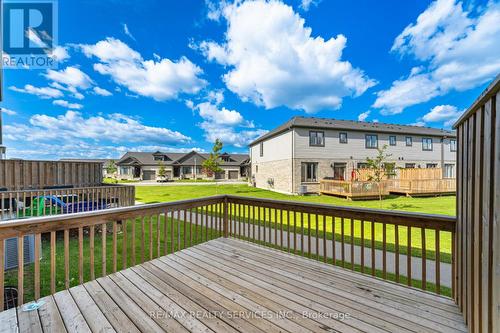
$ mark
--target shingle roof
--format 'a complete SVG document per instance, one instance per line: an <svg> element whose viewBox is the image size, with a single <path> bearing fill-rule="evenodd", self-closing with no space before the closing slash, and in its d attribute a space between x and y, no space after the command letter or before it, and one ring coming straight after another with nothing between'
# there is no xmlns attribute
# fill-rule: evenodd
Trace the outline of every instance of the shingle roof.
<svg viewBox="0 0 500 333"><path fill-rule="evenodd" d="M294 127L298 127L322 129L327 129L348 130L368 132L379 132L401 134L426 135L444 137L456 137L455 131L444 130L435 128L395 124L366 122L347 120L328 119L324 118L306 117L297 116L292 118L283 124L258 138L248 145L251 146L282 133Z"/></svg>
<svg viewBox="0 0 500 333"><path fill-rule="evenodd" d="M143 165L156 165L160 162L154 160L154 155L160 154L168 157L168 161L161 161L166 165L182 165L185 163L182 159L193 153L200 156L204 159L208 158L210 154L206 153L199 153L192 151L194 152L182 153L158 152L128 152L122 156L122 158L116 163L119 164L124 163L127 159L131 158L133 160L137 161L138 164ZM248 154L226 154L230 157L231 161L229 162L222 161L220 165L227 166L238 166L250 158ZM189 162L193 158L188 158L185 162ZM202 160L197 162L201 164ZM192 162L187 164L192 165Z"/></svg>

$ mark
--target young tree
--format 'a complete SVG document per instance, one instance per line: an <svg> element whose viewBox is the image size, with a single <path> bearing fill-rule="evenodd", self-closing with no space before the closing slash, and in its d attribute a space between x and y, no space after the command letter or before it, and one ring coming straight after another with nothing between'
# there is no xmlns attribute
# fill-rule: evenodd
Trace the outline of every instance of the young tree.
<svg viewBox="0 0 500 333"><path fill-rule="evenodd" d="M158 175L161 178L159 179L165 180L167 173L167 171L163 162L160 161L158 164L159 164Z"/></svg>
<svg viewBox="0 0 500 333"><path fill-rule="evenodd" d="M205 173L210 177L214 175L215 173L223 171L223 170L220 166L220 153L223 147L223 143L220 139L216 139L213 147L209 157L202 163L202 167Z"/></svg>
<svg viewBox="0 0 500 333"><path fill-rule="evenodd" d="M394 165L393 163L387 163L388 159L393 155L389 154L386 154L387 145L385 145L381 148L377 148L378 153L376 157L372 158L367 157L366 160L367 168L373 172L368 176L368 180L377 184L378 188L379 196L379 200L382 200L382 182L390 176L395 174Z"/></svg>
<svg viewBox="0 0 500 333"><path fill-rule="evenodd" d="M114 175L117 171L117 167L114 161L112 160L111 160L105 165L105 169L108 176L110 175Z"/></svg>

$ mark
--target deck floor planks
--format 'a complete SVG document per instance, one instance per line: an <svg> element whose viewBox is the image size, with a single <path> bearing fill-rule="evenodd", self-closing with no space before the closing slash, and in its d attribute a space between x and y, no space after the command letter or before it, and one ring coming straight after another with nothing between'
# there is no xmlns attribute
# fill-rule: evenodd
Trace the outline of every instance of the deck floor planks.
<svg viewBox="0 0 500 333"><path fill-rule="evenodd" d="M212 270L207 270L202 267L203 262L196 262L199 264L193 264L188 257L181 256L179 251L175 256L168 257L190 270L198 273L209 279L222 285L226 288L246 297L248 299L267 307L271 311L279 316L280 311L287 314L287 318L299 326L294 331L299 332L304 331L304 328L315 332L328 332L324 325L307 318L303 318L301 314L292 310L286 302L276 302L277 295L273 295L270 298L270 294L265 295L257 293L254 285L246 284L242 279L237 282L227 274L215 272ZM212 261L210 265L211 267L214 263Z"/></svg>
<svg viewBox="0 0 500 333"><path fill-rule="evenodd" d="M39 300L42 301L46 304L38 309L38 315L39 315L43 331L45 332L58 333L62 333L66 332L65 326L54 299L52 295L44 297Z"/></svg>
<svg viewBox="0 0 500 333"><path fill-rule="evenodd" d="M54 294L54 299L65 326L68 332L91 332L90 328L87 324L83 316L77 306L68 290L65 290Z"/></svg>
<svg viewBox="0 0 500 333"><path fill-rule="evenodd" d="M70 289L69 290L80 311L82 314L91 330L95 332L115 332L114 329L95 303L85 288L81 285Z"/></svg>
<svg viewBox="0 0 500 333"><path fill-rule="evenodd" d="M217 262L214 260L208 264L202 263L198 260L196 260L196 254L191 252L177 253L180 258L191 262L197 265L215 273L224 275L224 278L229 280L237 284L244 286L261 297L271 297L269 292L280 292L278 293L272 294L272 299L282 306L282 309L289 309L297 314L310 313L312 309L304 305L297 301L298 297L289 291L273 289L267 290L261 286L268 283L254 278L249 275L245 276L246 280L243 279L244 275L240 272L235 271L229 272L224 272L222 267L219 267ZM316 318L315 319L321 326L319 327L321 331L325 331L325 327L330 327L343 332L358 332L360 331L341 322L338 322L331 318L324 317ZM318 310L325 312L331 310L324 307ZM289 299L285 297L281 295L289 295ZM308 304L308 306L313 307L312 305ZM305 319L310 320L306 317Z"/></svg>
<svg viewBox="0 0 500 333"><path fill-rule="evenodd" d="M338 280L333 280L331 275L323 275L315 274L309 271L299 272L296 266L289 267L281 261L276 261L272 256L255 258L258 256L254 251L252 252L234 248L228 252L228 247L220 247L219 249L220 244L204 245L197 248L201 250L206 247L212 251L220 249L219 253L219 257L226 256L230 261L233 254L243 255L238 260L252 264L259 269L271 270L275 273L287 276L307 285L312 285L316 288L330 292L336 293L340 290L342 291L341 295L349 300L349 294L352 300L360 302L359 297L364 297L367 301L361 300L361 303L367 303L373 307L377 307L371 302L379 303L378 307L386 310L390 313L402 311L412 316L405 315L402 317L420 324L425 324L431 328L438 327L444 332L450 329L457 330L464 329L462 322L458 320L458 315L454 315L441 311L438 322L431 320L436 317L436 313L440 309L431 308L422 309L418 306L413 305L409 302L405 302L403 297L398 301L384 298L384 294L380 293L374 294L371 290L366 287L358 288L344 281ZM277 265L281 265L276 269Z"/></svg>
<svg viewBox="0 0 500 333"><path fill-rule="evenodd" d="M42 333L42 328L39 316L37 311L24 311L20 310L22 311L18 311L19 333ZM27 306L33 302L30 302L22 306Z"/></svg>
<svg viewBox="0 0 500 333"><path fill-rule="evenodd" d="M173 299L178 294L179 298L186 302L192 311L201 311L204 319L208 326L210 321L214 321L214 316L205 316L209 314L226 313L229 309L224 307L205 294L195 291L188 286L165 273L164 271L153 265L140 265L131 269L143 278L146 278L155 283L164 293L173 294ZM232 331L232 329L242 332L263 332L247 321L237 317L215 316L215 324L225 328L219 332L224 332L225 330ZM212 330L215 328L211 326Z"/></svg>
<svg viewBox="0 0 500 333"><path fill-rule="evenodd" d="M2 312L0 312L0 332L18 332L18 327L17 310L15 309L10 309Z"/></svg>
<svg viewBox="0 0 500 333"><path fill-rule="evenodd" d="M300 268L301 267L307 271L315 271L324 273L333 277L337 276L343 279L363 285L368 285L373 289L382 291L387 296L394 295L398 296L405 295L406 298L417 302L431 305L449 311L454 314L458 313L456 306L450 298L440 296L429 292L425 292L421 290L397 284L355 272L349 271L333 265L326 265L323 263L309 260L303 257L259 246L259 250L255 252L256 255L267 254ZM221 239L213 245L224 244L243 249L247 248L251 251L255 251L255 245L247 242L231 239Z"/></svg>
<svg viewBox="0 0 500 333"><path fill-rule="evenodd" d="M458 332L466 330L456 306L447 298L373 278L316 261L239 240L219 238L145 263L43 298L45 305L36 311L23 312L21 308L0 312L0 332L115 332L163 331L176 332L328 332ZM326 316L304 317L303 313L318 314L330 314L340 312L352 314L343 321ZM168 315L155 317L152 313L162 313Z"/></svg>
<svg viewBox="0 0 500 333"><path fill-rule="evenodd" d="M350 326L351 330L355 329L367 332L393 331L402 332L412 332L405 328L392 323L367 313L362 312L355 308L346 304L343 299L328 297L324 297L320 295L312 295L308 292L296 287L296 282L288 283L266 276L262 276L254 269L242 268L238 269L230 267L232 271L239 272L239 276L250 276L260 281L260 284L273 294L286 295L289 299L297 301L313 310L308 312L329 314L336 313L348 313L352 315L349 320L344 323ZM247 273L244 275L243 271ZM345 329L342 331L348 331ZM213 260L216 261L215 257Z"/></svg>

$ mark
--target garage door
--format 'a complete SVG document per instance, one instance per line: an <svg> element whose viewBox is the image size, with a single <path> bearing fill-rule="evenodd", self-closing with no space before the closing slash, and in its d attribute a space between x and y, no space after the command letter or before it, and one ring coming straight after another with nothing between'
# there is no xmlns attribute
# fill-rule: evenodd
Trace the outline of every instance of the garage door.
<svg viewBox="0 0 500 333"><path fill-rule="evenodd" d="M156 171L152 170L147 170L149 171L143 171L143 180L155 180L156 178Z"/></svg>
<svg viewBox="0 0 500 333"><path fill-rule="evenodd" d="M239 172L237 171L229 171L229 179L233 180L237 180L238 178L238 176Z"/></svg>
<svg viewBox="0 0 500 333"><path fill-rule="evenodd" d="M225 177L225 172L216 172L215 175L215 179L220 180L220 179L224 179Z"/></svg>

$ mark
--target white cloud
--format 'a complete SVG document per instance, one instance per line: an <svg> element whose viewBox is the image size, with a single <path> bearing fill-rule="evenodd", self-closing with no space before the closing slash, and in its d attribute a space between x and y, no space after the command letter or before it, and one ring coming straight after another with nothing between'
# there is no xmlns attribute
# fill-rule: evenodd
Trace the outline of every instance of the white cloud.
<svg viewBox="0 0 500 333"><path fill-rule="evenodd" d="M227 87L245 101L251 101L268 109L284 105L293 109L302 109L309 113L322 109L335 109L340 107L344 96L359 96L376 83L364 74L362 70L355 68L347 61L342 60L342 52L346 44L346 38L342 35L326 40L321 37L312 37L312 29L304 26L306 22L288 6L278 1L260 1L235 2L237 3L223 7L223 15L227 22L227 29L224 43L220 44L210 41L203 41L198 46L208 60L227 66L228 72L222 77Z"/></svg>
<svg viewBox="0 0 500 333"><path fill-rule="evenodd" d="M92 79L85 73L78 68L73 66L69 66L64 69L59 71L53 70L48 70L46 74L44 75L47 79L65 87L69 90L74 92L75 90L80 89L85 90L89 88L93 85Z"/></svg>
<svg viewBox="0 0 500 333"><path fill-rule="evenodd" d="M300 8L304 10L304 11L308 11L310 9L311 5L317 6L322 0L301 0Z"/></svg>
<svg viewBox="0 0 500 333"><path fill-rule="evenodd" d="M56 105L66 108L75 110L79 110L83 108L83 105L81 104L75 103L71 103L65 100L55 100L54 99L53 104Z"/></svg>
<svg viewBox="0 0 500 333"><path fill-rule="evenodd" d="M407 78L396 80L388 90L378 92L374 107L383 108L387 114L399 113L406 107L425 102L437 96L443 95L453 90L462 91L476 87L487 82L496 76L500 70L500 45L498 38L500 31L500 2L491 1L483 8L478 8L474 11L463 10L463 3L456 0L436 0L424 12L419 15L416 22L408 25L395 40L391 50L398 53L402 56L409 55L426 65L417 71L413 70Z"/></svg>
<svg viewBox="0 0 500 333"><path fill-rule="evenodd" d="M104 116L94 116L84 117L81 113L73 111L68 111L64 114L56 117L42 114L38 114L34 115L30 118L29 125L24 124L10 125L5 126L5 137L11 140L19 140L31 142L36 141L44 142L64 138L68 140L76 139L81 140L92 140L95 142L108 141L121 144L137 143L160 144L181 144L191 142L191 138L179 132L171 130L166 128L147 126L134 119L122 114L112 114Z"/></svg>
<svg viewBox="0 0 500 333"><path fill-rule="evenodd" d="M63 62L68 59L70 58L70 56L67 50L67 47L60 46L56 46L52 51L51 57L55 59L55 60L59 62Z"/></svg>
<svg viewBox="0 0 500 333"><path fill-rule="evenodd" d="M215 21L219 21L223 14L223 10L225 6L229 3L225 0L205 0L205 2L207 9L207 19Z"/></svg>
<svg viewBox="0 0 500 333"><path fill-rule="evenodd" d="M200 68L185 57L181 57L179 60L175 61L165 58L158 60L144 60L140 54L121 41L113 38L107 38L106 40L100 41L94 45L79 45L87 57L95 56L99 59L99 63L94 64L94 69L101 74L111 76L116 83L126 87L132 92L145 97L150 97L158 101L162 101L176 98L180 94L194 94L200 91L208 83L199 77L203 72Z"/></svg>
<svg viewBox="0 0 500 333"><path fill-rule="evenodd" d="M438 105L431 109L431 111L423 116L422 120L426 122L443 122L444 127L450 127L456 122L463 112L463 111L458 110L456 106L448 105Z"/></svg>
<svg viewBox="0 0 500 333"><path fill-rule="evenodd" d="M32 85L28 84L23 88L19 88L14 86L10 86L9 89L18 92L30 94L35 95L43 99L58 98L63 96L63 94L60 90L49 87L36 87Z"/></svg>
<svg viewBox="0 0 500 333"><path fill-rule="evenodd" d="M412 126L422 127L426 126L426 123L422 121L418 121L413 123L409 124Z"/></svg>
<svg viewBox="0 0 500 333"><path fill-rule="evenodd" d="M111 92L105 89L101 88L97 86L93 88L94 93L101 96L111 96L112 94Z"/></svg>
<svg viewBox="0 0 500 333"><path fill-rule="evenodd" d="M197 105L196 107L198 110L201 117L215 124L233 126L241 124L243 122L243 118L241 114L237 111L233 110L229 110L224 107L220 108L216 105L209 102L204 102Z"/></svg>
<svg viewBox="0 0 500 333"><path fill-rule="evenodd" d="M123 23L122 25L125 35L126 35L132 39L132 40L136 41L136 39L132 34L129 29L126 23Z"/></svg>
<svg viewBox="0 0 500 333"><path fill-rule="evenodd" d="M358 121L365 121L368 117L370 115L371 111L368 111L364 112L358 115Z"/></svg>
<svg viewBox="0 0 500 333"><path fill-rule="evenodd" d="M205 132L205 139L209 142L214 142L216 139L220 139L225 145L230 145L241 148L242 147L246 147L247 145L258 137L268 132L262 129L248 130L236 131L233 127L221 126L217 124L206 121L202 123L201 122L200 126Z"/></svg>
<svg viewBox="0 0 500 333"><path fill-rule="evenodd" d="M16 111L9 109L1 107L0 108L0 112L1 112L7 115L16 115L17 113Z"/></svg>

